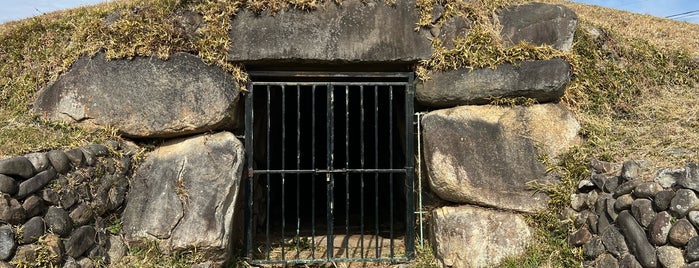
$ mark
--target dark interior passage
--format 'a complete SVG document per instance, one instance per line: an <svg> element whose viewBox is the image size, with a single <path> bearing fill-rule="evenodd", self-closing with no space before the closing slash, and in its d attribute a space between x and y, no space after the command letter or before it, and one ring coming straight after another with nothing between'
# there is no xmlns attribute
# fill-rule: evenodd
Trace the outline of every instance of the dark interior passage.
<svg viewBox="0 0 699 268"><path fill-rule="evenodd" d="M254 214L257 220L255 233L259 236L284 234L287 239L296 236L297 228L300 235L323 235L327 233L329 220L333 222L333 234L379 234L386 237L400 237L404 231L406 213L405 198L405 137L403 133L405 120L405 85L358 84L279 84L271 83L253 87L254 105L254 161L255 168L254 201Z"/></svg>

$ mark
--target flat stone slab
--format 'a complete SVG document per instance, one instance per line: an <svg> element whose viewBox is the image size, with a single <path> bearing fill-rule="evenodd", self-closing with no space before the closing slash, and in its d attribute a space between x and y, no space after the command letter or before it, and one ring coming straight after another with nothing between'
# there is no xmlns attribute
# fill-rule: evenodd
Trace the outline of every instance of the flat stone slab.
<svg viewBox="0 0 699 268"><path fill-rule="evenodd" d="M461 204L472 204L524 212L535 212L546 208L548 199L545 193L533 191L527 183L534 181L545 183L554 181L544 181L547 171L538 156L545 155L554 158L579 142L578 131L580 127L572 113L562 106L555 104L545 104L528 107L466 106L434 111L427 114L422 119L425 162L431 188L442 199Z"/></svg>
<svg viewBox="0 0 699 268"><path fill-rule="evenodd" d="M167 60L163 60L153 57L138 57L131 60L107 60L102 52L91 58L86 56L81 58L56 82L41 91L34 105L34 110L48 119L80 124L88 126L94 125L116 127L121 134L130 137L172 137L193 134L235 125L234 115L240 92L231 75L218 67L208 66L196 56L185 53L176 53Z"/></svg>
<svg viewBox="0 0 699 268"><path fill-rule="evenodd" d="M470 70L466 69L460 69L442 72L435 72L430 75L430 79L416 85L416 98L420 103L432 107L453 107L453 106L490 103L492 98L515 97L525 97L535 99L538 103L555 102L563 95L571 74L570 65L562 59L555 59L551 60L529 61L520 63L516 65L508 64L501 65L494 69L486 68Z"/></svg>
<svg viewBox="0 0 699 268"><path fill-rule="evenodd" d="M340 6L333 1L326 1L316 10L310 12L292 9L283 11L272 15L266 12L259 15L249 11L242 11L233 18L230 35L233 42L228 55L229 61L248 62L273 61L336 62L413 62L431 58L432 47L428 31L414 31L418 18L415 0L398 1L392 6L381 0L357 1L342 1Z"/></svg>
<svg viewBox="0 0 699 268"><path fill-rule="evenodd" d="M528 3L521 5L507 7L499 12L499 21L502 27L501 35L506 44L516 44L522 41L537 45L548 45L560 50L571 51L573 39L578 20L576 14L570 9L562 5L556 5L540 3Z"/></svg>
<svg viewBox="0 0 699 268"><path fill-rule="evenodd" d="M496 267L504 258L516 256L522 254L529 242L533 232L526 223L523 216L513 213L492 210L471 206L460 206L458 207L444 207L433 210L430 220L432 244L435 248L435 254L444 267Z"/></svg>

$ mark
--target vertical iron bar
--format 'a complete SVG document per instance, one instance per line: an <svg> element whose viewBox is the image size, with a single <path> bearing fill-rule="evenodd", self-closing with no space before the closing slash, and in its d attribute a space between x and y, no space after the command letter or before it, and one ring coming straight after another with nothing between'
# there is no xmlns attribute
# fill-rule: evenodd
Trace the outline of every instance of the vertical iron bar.
<svg viewBox="0 0 699 268"><path fill-rule="evenodd" d="M311 134L312 140L311 151L312 149L311 158L311 168L315 170L316 166L316 127L316 85L313 85L311 93L312 95L312 112L311 116L312 120ZM315 186L315 175L311 173L311 225L312 229L311 240L311 245L312 249L311 254L312 258L315 259L315 200L316 195Z"/></svg>
<svg viewBox="0 0 699 268"><path fill-rule="evenodd" d="M326 217L327 223L327 232L326 236L327 244L327 257L329 261L333 258L334 248L333 241L334 243L333 224L334 224L333 213L334 206L333 201L334 178L331 173L326 173L327 193L327 213ZM334 116L333 112L334 94L334 86L328 83L327 108L327 120L328 124L327 131L327 170L333 170L333 165L334 129Z"/></svg>
<svg viewBox="0 0 699 268"><path fill-rule="evenodd" d="M266 228L266 257L269 261L270 257L271 246L270 235L270 223L269 221L271 204L271 195L270 191L271 183L270 175L268 172L266 175L266 216L265 220ZM271 114L270 110L271 104L271 93L270 86L268 85L266 86L267 96L266 109L267 113L266 146L266 169L270 169L271 162L270 159L270 138Z"/></svg>
<svg viewBox="0 0 699 268"><path fill-rule="evenodd" d="M280 118L282 118L281 127L282 127L281 148L281 170L285 170L286 166L285 167L286 137L286 106L285 87L283 84L281 87L281 113ZM286 215L285 208L285 173L281 173L281 215L282 219L281 242L282 249L281 247L282 260L285 260L285 229L286 225L285 216Z"/></svg>
<svg viewBox="0 0 699 268"><path fill-rule="evenodd" d="M349 112L349 88L348 84L345 88L345 168L349 170ZM346 257L349 258L349 220L350 200L350 196L349 189L350 185L349 180L349 173L345 172L346 202L346 209L345 213L346 221L345 231L346 239Z"/></svg>
<svg viewBox="0 0 699 268"><path fill-rule="evenodd" d="M361 142L360 151L360 168L364 170L365 164L365 155L364 125L365 121L364 102L364 87L363 84L360 88L360 144ZM364 258L364 186L364 175L363 171L360 175L360 239L360 254L361 258Z"/></svg>
<svg viewBox="0 0 699 268"><path fill-rule="evenodd" d="M412 120L412 116L414 112L413 99L414 101L414 75L412 72L409 76L408 86L406 86L405 101L405 140L406 148L404 153L406 166L405 192L406 206L406 233L405 237L406 257L410 259L414 258L414 216L415 206L413 198L414 185L413 183L414 177L413 136L414 134Z"/></svg>
<svg viewBox="0 0 699 268"><path fill-rule="evenodd" d="M422 203L422 171L421 167L422 157L421 147L422 149L421 130L421 119L422 113L418 112L416 115L417 137L417 142L416 146L417 152L417 163L416 161L417 169L416 173L417 175L418 207L419 213L419 218L420 242L420 248L424 247L424 238L423 215L424 213Z"/></svg>
<svg viewBox="0 0 699 268"><path fill-rule="evenodd" d="M245 192L247 200L247 208L245 214L246 218L245 225L246 230L245 237L245 255L250 258L252 258L253 230L253 204L254 200L253 195L253 190L254 178L252 173L254 172L253 167L253 140L254 136L253 121L254 117L253 108L253 84L248 82L247 86L248 92L246 96L245 103L246 114L245 121L245 139L246 159L248 172L246 172L247 180L247 186Z"/></svg>
<svg viewBox="0 0 699 268"><path fill-rule="evenodd" d="M389 203L390 233L390 258L394 258L394 204L393 200L394 196L394 175L392 171L389 175ZM389 99L388 104L389 112L388 111L389 120L389 168L393 169L394 154L393 153L393 96L393 86L389 86Z"/></svg>
<svg viewBox="0 0 699 268"><path fill-rule="evenodd" d="M378 115L379 111L378 98L378 86L374 86L374 144L374 160L375 164L374 168L379 169L379 153L378 149L379 145L378 136ZM376 258L379 258L379 207L379 192L378 173L374 173L374 189L375 197L374 195L375 203L375 238L374 236L375 246Z"/></svg>
<svg viewBox="0 0 699 268"><path fill-rule="evenodd" d="M296 174L296 237L296 258L298 259L300 256L300 187L299 183L301 174ZM298 84L296 87L296 100L297 116L296 121L297 131L296 145L297 149L296 160L296 167L298 171L300 168L300 158L301 154L300 149L300 138L301 134L300 130L301 126L300 119L301 115L300 106L300 99L301 89Z"/></svg>

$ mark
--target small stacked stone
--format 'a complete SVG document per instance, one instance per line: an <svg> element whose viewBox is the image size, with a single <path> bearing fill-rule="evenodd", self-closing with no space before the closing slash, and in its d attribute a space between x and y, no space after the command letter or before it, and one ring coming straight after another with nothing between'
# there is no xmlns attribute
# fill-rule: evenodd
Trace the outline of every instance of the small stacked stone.
<svg viewBox="0 0 699 268"><path fill-rule="evenodd" d="M643 179L639 175L643 162L635 161L626 161L622 165L593 160L591 164L592 177L580 182L576 193L571 196L571 206L565 213L572 222L576 231L569 235L569 243L582 248L586 267L699 267L699 199L697 195L699 188L699 165L691 163L680 169L659 169L653 178Z"/></svg>
<svg viewBox="0 0 699 268"><path fill-rule="evenodd" d="M88 266L92 263L108 263L110 259L119 258L126 252L119 254L109 249L123 248L123 242L115 241L107 231L107 226L111 223L106 219L123 205L128 187L128 178L131 168L131 157L135 150L116 141L109 141L106 145L94 144L79 148L64 151L58 150L29 154L0 160L0 268L11 264L35 267L60 265L64 263L82 263Z"/></svg>

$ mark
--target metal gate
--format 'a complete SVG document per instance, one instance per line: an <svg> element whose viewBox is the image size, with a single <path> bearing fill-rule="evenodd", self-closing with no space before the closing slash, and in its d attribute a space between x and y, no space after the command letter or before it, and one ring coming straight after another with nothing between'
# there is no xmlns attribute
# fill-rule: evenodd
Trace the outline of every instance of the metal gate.
<svg viewBox="0 0 699 268"><path fill-rule="evenodd" d="M412 73L329 73L307 72L250 72L251 79L246 96L245 139L248 168L246 184L246 222L245 252L249 263L257 264L319 263L330 262L402 262L410 260L414 256L413 145L413 104L414 90Z"/></svg>

